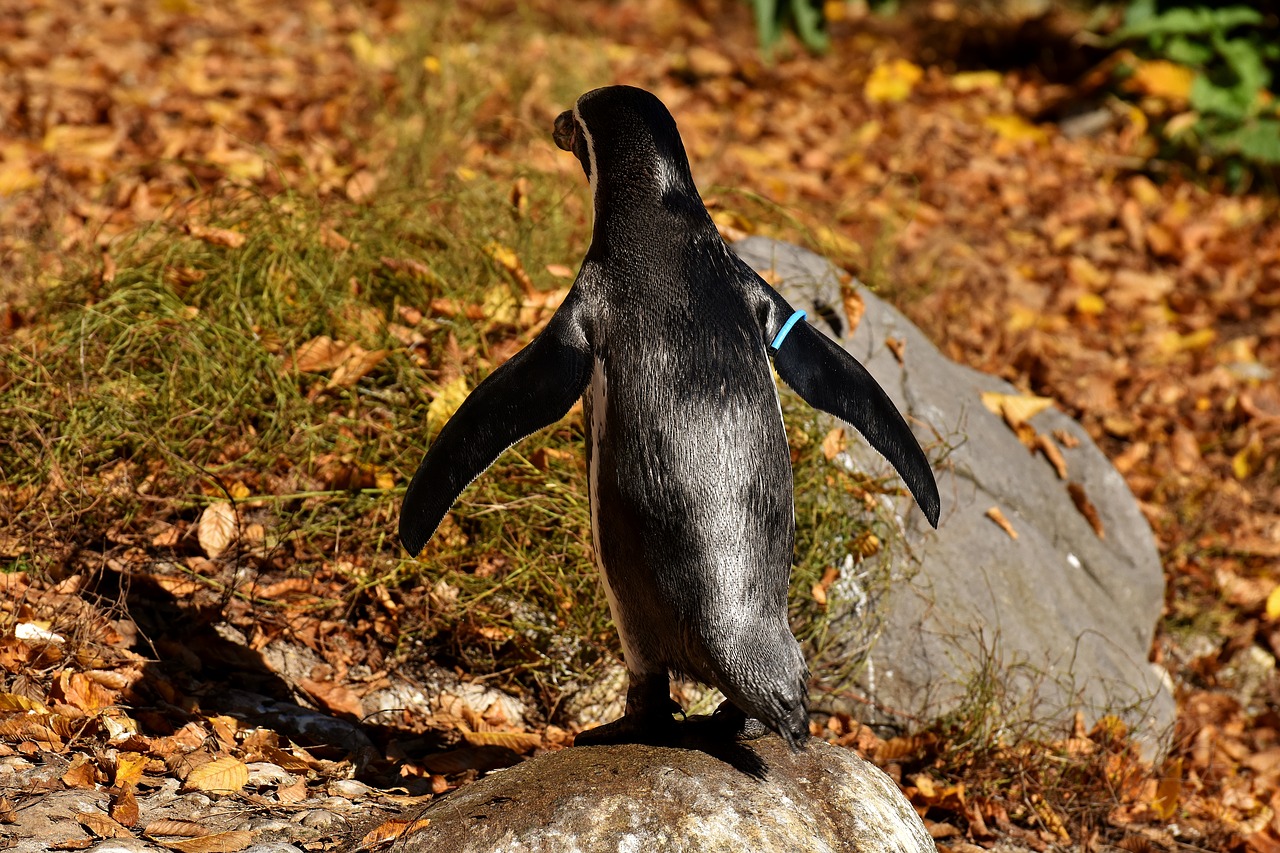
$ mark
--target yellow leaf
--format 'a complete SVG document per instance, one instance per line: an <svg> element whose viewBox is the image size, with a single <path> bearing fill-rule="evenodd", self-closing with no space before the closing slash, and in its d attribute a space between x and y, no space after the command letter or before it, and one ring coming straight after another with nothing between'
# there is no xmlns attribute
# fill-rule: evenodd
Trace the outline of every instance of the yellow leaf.
<svg viewBox="0 0 1280 853"><path fill-rule="evenodd" d="M1079 296L1075 302L1075 308L1078 313L1093 316L1101 315L1106 310L1106 302L1100 295L1092 293L1086 293Z"/></svg>
<svg viewBox="0 0 1280 853"><path fill-rule="evenodd" d="M1125 84L1127 89L1150 96L1185 102L1188 97L1197 72L1191 68L1165 60L1152 60L1140 63Z"/></svg>
<svg viewBox="0 0 1280 853"><path fill-rule="evenodd" d="M1168 771L1160 780L1157 785L1157 790L1152 802L1152 809L1160 821L1168 821L1175 815L1178 804L1182 786L1181 778L1182 774L1182 760L1178 758L1169 762Z"/></svg>
<svg viewBox="0 0 1280 853"><path fill-rule="evenodd" d="M377 489L389 490L395 488L395 477L391 472L385 471L378 471L375 475L375 485Z"/></svg>
<svg viewBox="0 0 1280 853"><path fill-rule="evenodd" d="M392 71L400 58L397 50L388 44L375 44L365 33L357 31L351 34L348 39L348 44L354 56L359 62L376 70L383 71Z"/></svg>
<svg viewBox="0 0 1280 853"><path fill-rule="evenodd" d="M871 102L901 102L909 96L916 83L923 77L923 70L918 66L901 58L876 65L864 86L864 97Z"/></svg>
<svg viewBox="0 0 1280 853"><path fill-rule="evenodd" d="M117 787L122 787L128 784L137 784L141 779L149 760L147 756L136 752L121 752L116 756L113 784Z"/></svg>
<svg viewBox="0 0 1280 853"><path fill-rule="evenodd" d="M5 693L0 693L0 712L26 711L41 714L48 713L46 707L38 701L19 694Z"/></svg>
<svg viewBox="0 0 1280 853"><path fill-rule="evenodd" d="M430 819L421 818L411 822L400 819L393 819L386 821L367 833L361 841L360 849L373 849L389 842L402 840L426 828L430 823Z"/></svg>
<svg viewBox="0 0 1280 853"><path fill-rule="evenodd" d="M1265 612L1267 620L1273 622L1280 621L1280 583L1273 589L1266 599Z"/></svg>
<svg viewBox="0 0 1280 853"><path fill-rule="evenodd" d="M32 170L26 147L13 142L0 148L0 196L12 195L39 186L42 182L41 177Z"/></svg>
<svg viewBox="0 0 1280 853"><path fill-rule="evenodd" d="M513 325L519 316L520 305L508 286L500 284L490 288L486 291L482 304L483 315L494 325Z"/></svg>
<svg viewBox="0 0 1280 853"><path fill-rule="evenodd" d="M1264 452L1261 436L1255 432L1251 437L1247 445L1234 455L1232 459L1232 470L1235 477L1239 480L1245 480L1255 472L1262 461Z"/></svg>
<svg viewBox="0 0 1280 853"><path fill-rule="evenodd" d="M465 377L460 376L439 389L428 407L427 418L428 435L435 436L448 420L461 405L470 391Z"/></svg>
<svg viewBox="0 0 1280 853"><path fill-rule="evenodd" d="M1011 114L1004 115L994 115L984 118L983 124L992 130L999 136L1004 139L1015 142L1029 141L1041 144L1047 141L1048 135L1045 130L1027 121L1020 116Z"/></svg>
<svg viewBox="0 0 1280 853"><path fill-rule="evenodd" d="M234 508L227 501L217 501L207 506L201 515L198 525L197 538L201 547L209 558L215 559L225 551L237 535L237 521Z"/></svg>
<svg viewBox="0 0 1280 853"><path fill-rule="evenodd" d="M961 72L950 77L950 84L953 90L960 92L969 92L977 90L999 88L1003 82L1003 77L1001 73L996 71L976 71L974 72Z"/></svg>
<svg viewBox="0 0 1280 853"><path fill-rule="evenodd" d="M1053 405L1053 398L1030 395L1002 394L994 392L982 392L981 397L984 406L993 413L1012 423L1023 423Z"/></svg>
<svg viewBox="0 0 1280 853"><path fill-rule="evenodd" d="M422 59L422 66L425 71L430 74L438 74L442 69L442 63L438 56L428 55Z"/></svg>
<svg viewBox="0 0 1280 853"><path fill-rule="evenodd" d="M238 791L248 783L249 773L247 766L239 760L229 756L223 756L200 766L191 771L184 783L184 787L189 790L193 789L209 792L218 792L229 793Z"/></svg>

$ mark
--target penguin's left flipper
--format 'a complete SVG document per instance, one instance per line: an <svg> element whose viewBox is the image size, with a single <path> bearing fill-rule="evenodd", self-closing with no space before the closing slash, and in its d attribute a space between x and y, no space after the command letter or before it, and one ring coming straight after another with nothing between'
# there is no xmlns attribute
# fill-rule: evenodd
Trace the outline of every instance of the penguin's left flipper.
<svg viewBox="0 0 1280 853"><path fill-rule="evenodd" d="M592 358L579 310L581 301L575 290L571 292L544 330L530 344L497 369L475 389L443 427L425 455L406 492L399 524L399 538L409 554L418 555L460 493L514 443L562 418L585 390L591 376Z"/></svg>
<svg viewBox="0 0 1280 853"><path fill-rule="evenodd" d="M811 406L841 418L857 429L897 470L932 526L937 527L940 511L940 497L928 459L896 406L867 370L843 348L805 322L797 322L773 353L777 374ZM790 315L780 314L783 321Z"/></svg>

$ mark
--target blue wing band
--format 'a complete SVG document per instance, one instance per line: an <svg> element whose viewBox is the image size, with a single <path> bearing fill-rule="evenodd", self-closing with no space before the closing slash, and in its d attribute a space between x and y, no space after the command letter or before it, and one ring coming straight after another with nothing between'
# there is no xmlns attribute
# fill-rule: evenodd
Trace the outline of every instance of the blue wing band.
<svg viewBox="0 0 1280 853"><path fill-rule="evenodd" d="M806 316L806 311L802 310L796 310L787 320L772 341L769 347L775 351L779 350L788 335L795 324Z"/></svg>

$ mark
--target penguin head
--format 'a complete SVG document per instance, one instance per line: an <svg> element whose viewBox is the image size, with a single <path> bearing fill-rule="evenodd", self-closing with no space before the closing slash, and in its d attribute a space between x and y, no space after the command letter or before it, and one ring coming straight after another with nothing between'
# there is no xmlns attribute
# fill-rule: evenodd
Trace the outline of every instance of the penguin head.
<svg viewBox="0 0 1280 853"><path fill-rule="evenodd" d="M592 188L597 224L622 211L638 212L655 205L680 213L707 216L691 174L688 159L674 119L659 99L648 91L629 86L612 86L592 90L579 98L574 108L558 115L552 135L559 148L573 153L580 161Z"/></svg>

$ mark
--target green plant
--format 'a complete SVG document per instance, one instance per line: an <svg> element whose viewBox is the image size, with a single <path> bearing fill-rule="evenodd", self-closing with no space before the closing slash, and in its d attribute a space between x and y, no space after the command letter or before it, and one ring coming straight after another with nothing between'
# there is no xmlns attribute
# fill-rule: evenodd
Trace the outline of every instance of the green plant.
<svg viewBox="0 0 1280 853"><path fill-rule="evenodd" d="M1217 157L1234 158L1267 166L1280 165L1280 111L1270 89L1275 68L1280 61L1280 46L1265 28L1266 19L1258 10L1245 6L1176 6L1162 10L1157 0L1136 0L1127 8L1123 24L1111 37L1115 44L1138 42L1147 54L1186 66L1196 72L1187 96L1194 114L1186 122L1169 126L1170 135Z"/></svg>
<svg viewBox="0 0 1280 853"><path fill-rule="evenodd" d="M823 52L830 46L822 8L811 0L751 0L756 21L760 45L768 53L772 50L787 25L791 24L804 45L811 51Z"/></svg>

